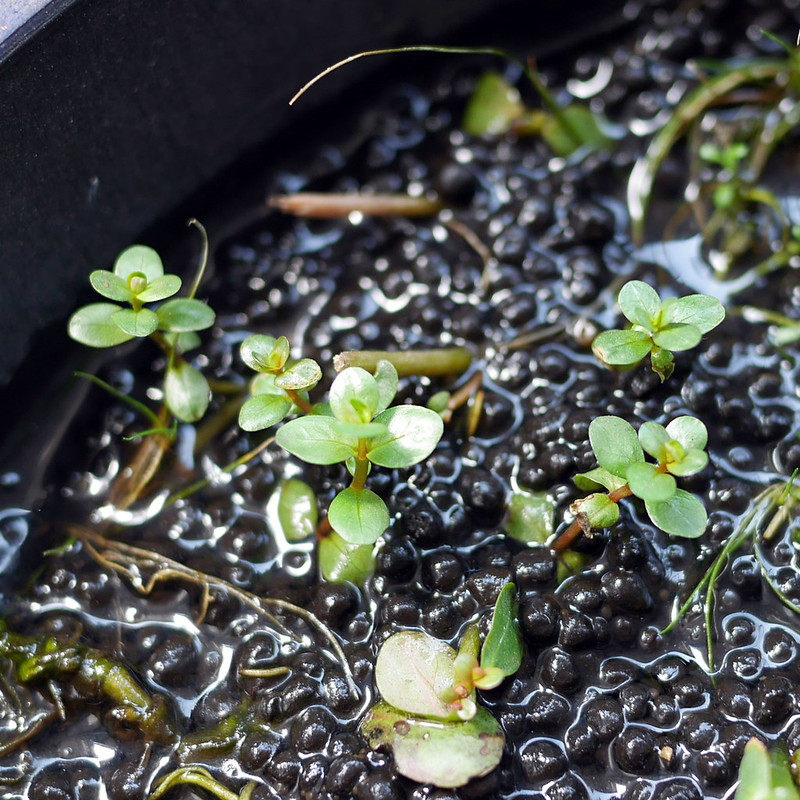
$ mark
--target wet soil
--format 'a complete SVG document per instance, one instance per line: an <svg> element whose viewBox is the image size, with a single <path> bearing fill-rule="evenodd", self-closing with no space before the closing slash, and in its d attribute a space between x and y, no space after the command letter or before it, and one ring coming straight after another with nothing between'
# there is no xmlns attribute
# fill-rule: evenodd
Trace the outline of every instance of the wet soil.
<svg viewBox="0 0 800 800"><path fill-rule="evenodd" d="M295 349L327 366L339 350L467 345L484 374L485 406L475 435L468 439L458 415L432 456L413 470L374 472L369 485L387 500L393 523L377 546L375 574L363 587L320 580L313 541L287 542L278 531L271 499L282 477L298 477L312 485L323 509L345 481L345 468L302 465L273 447L229 476L218 471L265 438L228 425L196 456L192 428L181 429L177 458L165 474L172 488L209 475L212 485L154 515L159 493L109 522L108 492L141 443L122 440L141 425L128 408L96 393L74 422L78 445L65 481L51 485L44 510L32 516L9 509L0 520L7 541L30 527L36 575L4 598L3 619L17 633L81 646L126 666L150 695L164 698L169 730L183 733L181 744L154 742L117 718L96 682L68 677L18 687L6 664L0 714L0 746L46 717L39 733L0 759L0 781L8 798L146 798L157 778L180 762L203 764L235 792L254 778L254 798L601 798L649 799L721 797L729 791L749 737L800 745L800 618L774 596L747 545L735 555L719 581L713 622L714 672L709 674L705 630L699 604L667 635L660 634L763 487L788 478L800 464L797 344L776 349L761 326L731 314L696 350L677 356L675 374L664 384L644 367L620 375L602 368L574 332L576 319L599 329L618 325L611 288L619 277L647 280L664 295L716 290L712 282L683 263L649 261L631 243L624 191L629 169L669 110L698 82L686 59L775 54L759 27L793 37L800 14L797 3L628 3L624 31L540 66L549 84L566 87L625 129L614 152L573 161L556 158L537 139L471 139L459 130L460 113L486 60L455 57L436 62L440 72L417 85L386 86L359 118L359 143L343 154L322 141L317 161L329 165L311 181L301 173L276 174L269 191L324 190L438 194L496 258L487 273L479 253L443 219L305 221L270 213L215 245L215 271L205 290L219 316L197 362L209 377L245 385L248 376L237 347L251 333L287 334ZM455 644L467 624L486 615L508 580L517 583L526 653L521 671L481 698L501 724L508 740L502 762L493 773L456 791L420 786L396 774L390 754L369 749L356 730L375 693L372 676L377 649L390 633L415 628ZM695 414L709 428L710 467L681 484L701 497L710 515L707 532L700 540L677 540L654 528L637 502L623 502L620 522L612 530L577 543L583 564L566 579L550 549L519 543L503 533L511 492L546 490L555 501L558 524L579 494L570 479L595 465L586 433L591 419L614 413L635 424ZM289 601L315 614L341 642L348 671L317 628L284 608L271 618L220 585L208 593L174 573L144 596L135 589L149 569L141 565L121 576L77 540L43 557L41 547L65 543L72 525L113 533L115 540L155 552L256 596ZM800 296L791 270L769 276L726 304L761 306L797 319ZM800 574L793 522L763 549L773 579L788 599L800 604ZM141 399L160 365L140 350L103 368L102 378ZM685 179L680 151L657 184L662 210L678 208ZM404 378L399 399L420 402L457 382ZM506 347L517 335L557 325L565 329L519 350ZM242 668L289 667L276 677L247 677ZM532 103L515 67L502 67Z"/></svg>

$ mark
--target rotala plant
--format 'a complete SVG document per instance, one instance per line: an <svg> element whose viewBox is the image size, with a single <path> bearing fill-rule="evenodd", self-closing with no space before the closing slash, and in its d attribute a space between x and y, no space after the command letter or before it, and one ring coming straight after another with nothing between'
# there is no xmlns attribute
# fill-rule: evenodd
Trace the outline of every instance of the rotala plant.
<svg viewBox="0 0 800 800"><path fill-rule="evenodd" d="M378 495L366 488L366 481L372 465L394 468L407 468L427 458L439 442L443 432L443 420L435 411L415 405L389 406L397 392L398 374L390 362L381 360L374 375L359 367L348 367L337 376L330 388L328 406L314 407L315 413L292 420L281 427L276 434L278 444L292 454L310 463L324 465L345 462L352 477L351 485L335 496L328 510L328 519L332 529L346 541L355 544L370 544L375 542L389 526L390 520L386 505Z"/></svg>
<svg viewBox="0 0 800 800"><path fill-rule="evenodd" d="M161 259L156 251L146 246L135 245L123 251L117 258L112 271L95 269L90 275L90 282L97 293L113 302L97 302L79 308L68 321L68 334L76 341L94 348L112 347L137 338L151 338L163 349L168 358L164 384L165 404L173 416L184 422L195 422L203 416L209 401L209 386L202 374L182 358L180 354L200 344L195 332L212 327L216 315L207 304L193 297L205 264L199 269L188 298L174 298L183 283L178 275L165 274ZM163 300L168 300L153 310L146 306Z"/></svg>
<svg viewBox="0 0 800 800"><path fill-rule="evenodd" d="M662 301L654 289L642 281L629 281L621 289L618 300L621 311L631 324L630 328L623 330L609 330L598 335L592 343L592 350L600 361L608 366L629 369L636 367L649 353L653 370L664 382L674 371L674 352L689 350L698 345L704 335L720 324L725 316L725 309L717 299L706 295L696 294Z"/></svg>
<svg viewBox="0 0 800 800"><path fill-rule="evenodd" d="M590 442L599 466L591 471L575 476L577 488L593 492L570 507L576 521L553 544L555 550L564 550L582 531L588 534L615 524L619 517L618 501L633 495L643 500L648 516L657 527L669 534L686 538L697 538L704 532L707 521L706 509L697 497L677 487L676 477L685 477L701 471L709 461L706 453L707 431L702 422L692 417L678 417L665 427L655 422L646 422L640 427L638 435L631 425L619 417L603 416L593 420L589 427ZM655 458L655 463L646 461L644 452Z"/></svg>

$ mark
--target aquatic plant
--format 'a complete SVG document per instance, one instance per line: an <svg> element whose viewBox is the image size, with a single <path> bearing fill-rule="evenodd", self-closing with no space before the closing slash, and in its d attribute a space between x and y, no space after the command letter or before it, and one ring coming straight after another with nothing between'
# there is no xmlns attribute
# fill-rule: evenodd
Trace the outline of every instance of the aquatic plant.
<svg viewBox="0 0 800 800"><path fill-rule="evenodd" d="M703 294L696 294L662 301L654 289L642 281L629 281L620 290L618 298L620 309L631 324L629 329L604 331L593 340L592 349L598 359L608 366L631 369L649 355L652 368L664 382L674 371L674 352L692 349L700 343L702 336L718 326L725 317L725 309L717 299Z"/></svg>
<svg viewBox="0 0 800 800"><path fill-rule="evenodd" d="M447 644L421 631L403 631L390 636L382 645L375 665L375 678L382 700L371 708L361 724L361 732L373 748L385 744L392 750L398 771L414 780L446 788L456 787L487 774L496 767L502 756L505 739L499 724L489 712L477 704L475 690L494 688L519 669L522 659L522 645L517 620L516 587L509 582L499 593L493 612L491 628L482 646L476 624L469 626L462 638L458 652Z"/></svg>
<svg viewBox="0 0 800 800"><path fill-rule="evenodd" d="M567 548L581 532L591 535L594 531L613 526L619 518L619 501L633 495L644 501L645 509L654 525L669 534L686 538L698 538L706 530L707 514L701 501L696 496L677 487L676 477L685 477L701 471L708 464L706 428L700 420L686 416L676 418L665 427L655 422L644 422L637 433L626 420L613 416L603 416L593 419L589 426L590 443L599 466L588 472L577 475L574 480L577 487L593 493L571 505L570 509L575 517L575 522L554 541L553 548L557 551ZM654 463L645 461L644 452L656 459Z"/></svg>
<svg viewBox="0 0 800 800"><path fill-rule="evenodd" d="M390 525L389 513L383 500L365 486L372 465L393 468L407 468L427 458L439 442L443 432L443 423L440 415L430 409L408 404L388 408L397 393L398 373L389 361L379 361L375 376L360 367L348 367L337 376L330 388L327 407L317 408L314 414L297 418L283 425L276 434L276 442L290 453L309 463L324 465L345 462L352 476L351 485L337 494L328 508L328 519L331 526L347 543L362 545L374 543Z"/></svg>
<svg viewBox="0 0 800 800"><path fill-rule="evenodd" d="M784 744L780 741L768 748L756 738L752 738L745 747L743 756L739 769L739 785L734 796L734 800L800 800L800 792L792 776L790 761Z"/></svg>

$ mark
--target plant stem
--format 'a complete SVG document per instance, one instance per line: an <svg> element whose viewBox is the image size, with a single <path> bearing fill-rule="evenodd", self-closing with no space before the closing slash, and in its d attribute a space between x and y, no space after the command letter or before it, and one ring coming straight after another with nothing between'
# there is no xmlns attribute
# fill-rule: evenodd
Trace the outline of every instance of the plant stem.
<svg viewBox="0 0 800 800"><path fill-rule="evenodd" d="M191 218L186 225L196 227L199 231L202 238L202 251L201 260L188 294L188 298L194 298L201 282L207 265L209 253L209 242L207 233L205 228L196 218Z"/></svg>
<svg viewBox="0 0 800 800"><path fill-rule="evenodd" d="M358 439L358 454L355 459L355 468L353 478L351 484L351 488L359 491L364 489L369 471L369 462L366 457L366 449L367 444L365 439Z"/></svg>
<svg viewBox="0 0 800 800"><path fill-rule="evenodd" d="M154 428L163 427L163 422L149 407L142 403L121 392L106 382L94 375L80 371L74 371L74 376L88 380L117 399L125 403L148 419Z"/></svg>
<svg viewBox="0 0 800 800"><path fill-rule="evenodd" d="M289 398L304 414L309 415L313 413L313 407L311 403L299 393L294 390L288 389L283 390Z"/></svg>
<svg viewBox="0 0 800 800"><path fill-rule="evenodd" d="M441 201L401 194L386 194L364 195L355 194L297 193L292 195L283 195L271 196L268 200L268 205L284 213L307 218L328 219L344 218L355 212L372 217L406 217L411 218L436 216L444 207Z"/></svg>
<svg viewBox="0 0 800 800"><path fill-rule="evenodd" d="M454 347L441 349L394 351L345 351L336 355L333 360L335 371L340 372L348 367L355 366L360 367L373 374L376 369L378 362L382 360L389 361L395 368L399 376L424 375L429 377L462 374L472 363L472 354L464 347Z"/></svg>
<svg viewBox="0 0 800 800"><path fill-rule="evenodd" d="M577 520L572 523L568 529L558 536L551 546L551 549L558 553L568 548L573 542L583 531L580 524ZM608 494L609 500L614 503L619 503L619 501L633 494L627 483L625 485Z"/></svg>

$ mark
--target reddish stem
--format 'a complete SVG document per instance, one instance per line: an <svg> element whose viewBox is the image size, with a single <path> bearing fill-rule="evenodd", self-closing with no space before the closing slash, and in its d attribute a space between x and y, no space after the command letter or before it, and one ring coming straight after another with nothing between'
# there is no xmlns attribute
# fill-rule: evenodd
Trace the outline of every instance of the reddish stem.
<svg viewBox="0 0 800 800"><path fill-rule="evenodd" d="M551 549L558 553L567 549L581 533L582 529L579 522L576 520L571 524L569 528L560 535L551 546ZM610 493L608 497L611 502L616 503L625 498L633 494L628 484L626 484Z"/></svg>

